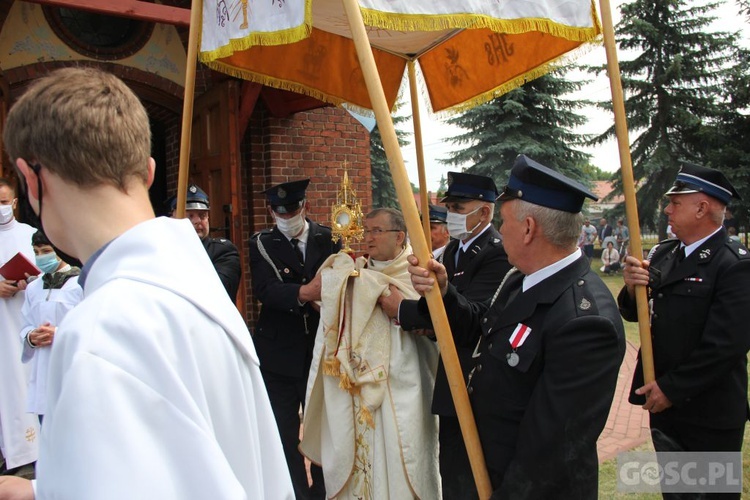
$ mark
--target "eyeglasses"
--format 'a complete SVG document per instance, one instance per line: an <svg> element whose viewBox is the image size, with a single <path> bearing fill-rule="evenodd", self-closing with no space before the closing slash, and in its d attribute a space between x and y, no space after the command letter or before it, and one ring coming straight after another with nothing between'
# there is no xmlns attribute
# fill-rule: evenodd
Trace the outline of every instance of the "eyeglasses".
<svg viewBox="0 0 750 500"><path fill-rule="evenodd" d="M362 232L366 237L369 233L376 237L382 235L383 233L390 232L401 232L401 230L393 229L382 229L377 228L373 229L366 229Z"/></svg>

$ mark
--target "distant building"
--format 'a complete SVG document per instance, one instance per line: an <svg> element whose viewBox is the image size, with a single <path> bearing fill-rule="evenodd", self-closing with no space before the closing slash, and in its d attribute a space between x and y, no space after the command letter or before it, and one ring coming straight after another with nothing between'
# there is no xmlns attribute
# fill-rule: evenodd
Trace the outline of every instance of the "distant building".
<svg viewBox="0 0 750 500"><path fill-rule="evenodd" d="M596 202L587 202L584 208L587 215L590 219L594 219L601 218L605 212L612 209L624 201L624 195L617 195L610 199L606 198L614 190L612 181L594 181L591 190L600 200Z"/></svg>

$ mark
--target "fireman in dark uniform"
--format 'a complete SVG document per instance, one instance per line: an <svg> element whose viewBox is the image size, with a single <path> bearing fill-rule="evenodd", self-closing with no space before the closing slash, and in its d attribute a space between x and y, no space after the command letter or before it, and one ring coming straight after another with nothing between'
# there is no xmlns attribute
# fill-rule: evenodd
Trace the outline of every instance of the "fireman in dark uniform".
<svg viewBox="0 0 750 500"><path fill-rule="evenodd" d="M579 214L586 198L597 199L584 186L522 155L511 169L508 185L500 196L503 244L513 268L487 302L472 302L458 292L448 278L445 267L433 259L427 264L436 275L457 346L475 343L468 391L492 486L492 498L515 499L563 498L567 499L598 498L598 466L596 442L607 420L625 347L623 326L613 296L576 245L583 217ZM436 284L423 267L410 266L414 288L422 294Z"/></svg>
<svg viewBox="0 0 750 500"><path fill-rule="evenodd" d="M237 293L241 278L241 267L239 255L237 248L230 240L223 238L214 238L209 236L210 227L209 214L209 199L206 193L196 185L192 184L187 187L186 202L186 218L190 220L204 247L224 287L232 301L236 301ZM176 195L168 200L170 215L174 212L176 204Z"/></svg>
<svg viewBox="0 0 750 500"><path fill-rule="evenodd" d="M309 183L307 179L277 185L265 190L268 206L275 223L273 228L260 231L252 236L249 249L254 297L261 303L261 309L253 337L263 376L280 433L297 499L324 498L325 493L321 468L312 464L311 471L314 485L308 486L303 457L298 450L300 425L299 407L304 404L306 386L319 317L313 302L320 299L320 277L315 273L328 256L339 251L341 244L332 242L331 229L307 219L308 204L305 198L305 191Z"/></svg>
<svg viewBox="0 0 750 500"><path fill-rule="evenodd" d="M750 348L750 251L740 243L729 238L722 223L726 206L732 198L739 198L737 192L721 172L684 161L673 186L666 194L670 201L664 211L676 237L661 242L644 262L632 257L627 257L623 276L626 284L618 297L621 313L626 320L637 321L637 310L634 298L634 285L648 286L651 303L651 327L655 374L655 381L644 385L640 356L634 376L630 401L649 411L653 442L656 451L727 452L741 450L745 425L750 413L747 401L747 353Z"/></svg>

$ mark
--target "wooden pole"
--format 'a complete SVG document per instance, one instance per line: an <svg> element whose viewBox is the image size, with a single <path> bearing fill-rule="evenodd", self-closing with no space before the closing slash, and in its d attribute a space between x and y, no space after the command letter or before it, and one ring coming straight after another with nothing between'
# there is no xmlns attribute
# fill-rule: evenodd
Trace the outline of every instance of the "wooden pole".
<svg viewBox="0 0 750 500"><path fill-rule="evenodd" d="M357 0L342 0L348 19L354 43L383 142L400 204L415 253L421 263L426 263L430 257L430 249L427 244L420 226L417 210L404 165L403 159L384 93ZM432 291L426 295L428 305L460 425L480 498L484 500L491 496L492 489L461 369L441 296L438 287L433 287Z"/></svg>
<svg viewBox="0 0 750 500"><path fill-rule="evenodd" d="M412 113L419 182L422 219L422 224L425 236L427 246L431 251L432 247L429 214L429 202L428 193L426 185L426 179L424 157L424 149L422 137L421 120L418 103L419 95L418 95L416 79L415 62L411 59L408 63L408 75L409 79Z"/></svg>
<svg viewBox="0 0 750 500"><path fill-rule="evenodd" d="M611 11L609 0L600 0L604 41L607 59L607 69L610 81L615 122L615 128L618 144L627 220L630 231L630 243L629 248L630 254L639 259L643 258L642 244L634 182L623 93L618 62ZM641 358L645 383L655 380L647 291L645 286L637 286L635 290L639 325Z"/></svg>
<svg viewBox="0 0 750 500"><path fill-rule="evenodd" d="M193 109L197 60L198 52L198 43L202 20L202 0L192 0L190 18L190 27L188 44L182 122L179 163L176 208L174 216L178 218L184 218L189 170Z"/></svg>

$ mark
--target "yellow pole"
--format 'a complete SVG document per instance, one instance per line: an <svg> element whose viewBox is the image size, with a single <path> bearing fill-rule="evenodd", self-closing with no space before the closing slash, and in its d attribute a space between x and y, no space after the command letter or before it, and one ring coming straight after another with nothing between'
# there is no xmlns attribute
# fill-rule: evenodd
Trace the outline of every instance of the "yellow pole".
<svg viewBox="0 0 750 500"><path fill-rule="evenodd" d="M422 137L421 120L418 102L419 97L417 89L415 65L415 61L411 60L408 63L408 72L412 110L412 114L419 182L422 219L422 224L427 245L431 252L432 247L429 217L429 202L426 181L424 157L424 149Z"/></svg>
<svg viewBox="0 0 750 500"><path fill-rule="evenodd" d="M187 56L181 136L176 207L175 218L184 218L185 211L189 166L195 84L198 49L198 42L202 19L202 0L192 0L190 19L190 26Z"/></svg>
<svg viewBox="0 0 750 500"><path fill-rule="evenodd" d="M630 231L630 243L629 248L630 254L640 259L643 255L632 164L629 146L629 141L623 93L621 81L610 5L609 0L600 0L604 41L607 59L607 68L610 81L615 122L615 128L618 144L625 201L627 221ZM639 325L641 358L645 383L651 382L655 379L650 327L647 291L645 286L637 286L635 290Z"/></svg>
<svg viewBox="0 0 750 500"><path fill-rule="evenodd" d="M400 204L415 253L421 263L425 263L430 257L430 251L421 229L417 210L386 100L357 0L342 0L349 22L354 43L383 142ZM456 410L480 498L484 500L491 496L492 489L461 369L440 293L436 286L426 297Z"/></svg>

